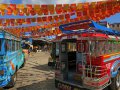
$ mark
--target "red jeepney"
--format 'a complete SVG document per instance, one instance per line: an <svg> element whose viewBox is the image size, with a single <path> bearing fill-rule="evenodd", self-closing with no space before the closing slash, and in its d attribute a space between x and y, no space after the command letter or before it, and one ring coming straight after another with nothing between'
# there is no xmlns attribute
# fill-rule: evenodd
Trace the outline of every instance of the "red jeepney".
<svg viewBox="0 0 120 90"><path fill-rule="evenodd" d="M120 39L119 35L113 35L108 33L102 33L100 29L96 32L95 33L96 29L92 27L87 31L68 34L65 34L59 37L58 40L60 41L59 50L59 58L56 62L55 81L55 86L61 90L80 90L80 88L85 88L93 90L101 90L109 86L111 89L112 90L119 90L120 86L120 76L119 72L120 66ZM69 24L68 24L64 26L68 28L69 28ZM72 25L73 24L70 24L70 28ZM105 29L107 28L102 28Z"/></svg>

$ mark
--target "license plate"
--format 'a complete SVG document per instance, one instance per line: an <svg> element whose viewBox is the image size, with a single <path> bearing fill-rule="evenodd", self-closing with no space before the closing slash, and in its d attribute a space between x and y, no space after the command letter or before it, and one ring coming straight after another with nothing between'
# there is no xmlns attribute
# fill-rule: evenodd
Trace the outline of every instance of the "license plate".
<svg viewBox="0 0 120 90"><path fill-rule="evenodd" d="M60 80L55 80L56 87L61 90L80 90L80 88L69 84L64 82L58 81Z"/></svg>

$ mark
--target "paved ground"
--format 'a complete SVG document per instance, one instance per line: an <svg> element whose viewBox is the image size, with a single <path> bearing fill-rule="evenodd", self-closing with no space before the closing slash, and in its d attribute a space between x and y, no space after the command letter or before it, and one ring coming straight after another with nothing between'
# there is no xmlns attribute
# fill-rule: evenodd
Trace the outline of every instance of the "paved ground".
<svg viewBox="0 0 120 90"><path fill-rule="evenodd" d="M47 53L37 52L39 53L32 53L31 57L30 55L26 63L25 67L18 71L18 76L16 86L13 88L8 90L56 90L54 86L54 70L51 68L47 66L48 61L49 53L45 52Z"/></svg>

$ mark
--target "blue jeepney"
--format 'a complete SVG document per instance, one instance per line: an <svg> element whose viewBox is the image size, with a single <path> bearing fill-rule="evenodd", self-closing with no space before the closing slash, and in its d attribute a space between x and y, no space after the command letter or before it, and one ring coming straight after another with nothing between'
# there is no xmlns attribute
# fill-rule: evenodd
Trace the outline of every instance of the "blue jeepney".
<svg viewBox="0 0 120 90"><path fill-rule="evenodd" d="M9 33L3 30L0 30L0 87L5 87L9 88L14 86L16 81L17 73L17 72L20 68L24 66L25 62L25 59L23 51L22 53L21 43L21 39L12 34Z"/></svg>

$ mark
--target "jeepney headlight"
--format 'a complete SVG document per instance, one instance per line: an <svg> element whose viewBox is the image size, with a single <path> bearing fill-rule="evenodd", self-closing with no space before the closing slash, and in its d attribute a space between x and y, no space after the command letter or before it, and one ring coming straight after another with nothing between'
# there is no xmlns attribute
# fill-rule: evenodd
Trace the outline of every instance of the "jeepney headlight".
<svg viewBox="0 0 120 90"><path fill-rule="evenodd" d="M4 75L4 70L0 70L0 75Z"/></svg>

